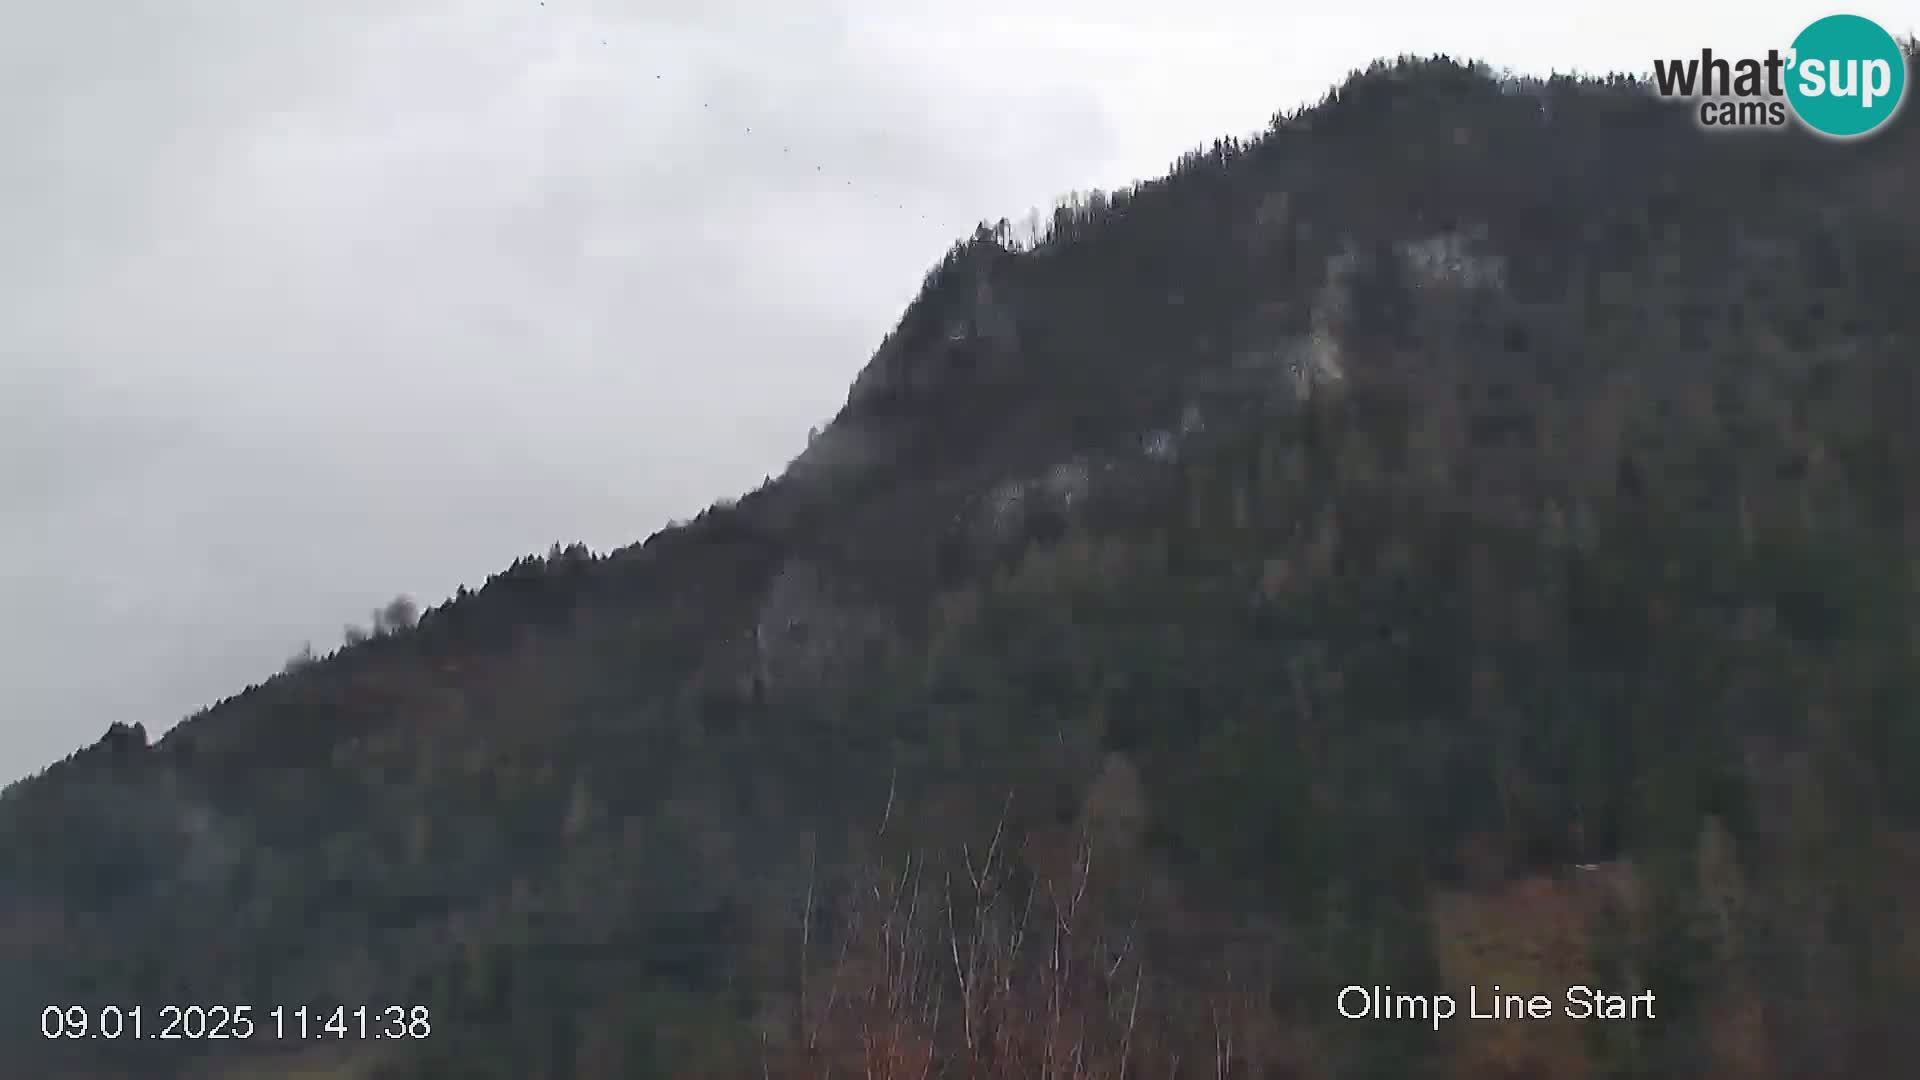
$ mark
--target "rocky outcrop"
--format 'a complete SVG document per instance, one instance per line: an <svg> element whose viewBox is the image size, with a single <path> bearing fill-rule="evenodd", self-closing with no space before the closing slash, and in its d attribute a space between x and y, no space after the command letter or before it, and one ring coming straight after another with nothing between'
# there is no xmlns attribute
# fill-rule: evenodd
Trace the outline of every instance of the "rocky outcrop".
<svg viewBox="0 0 1920 1080"><path fill-rule="evenodd" d="M952 272L969 274L971 286L949 287L923 298L881 346L869 364L858 374L849 394L848 409L857 412L883 408L893 402L920 400L958 382L993 382L1014 372L1020 350L1020 339L1013 311L993 282L990 263L975 261L972 265Z"/></svg>
<svg viewBox="0 0 1920 1080"><path fill-rule="evenodd" d="M829 685L887 648L895 636L891 621L880 606L863 601L855 590L812 561L798 560L788 562L770 583L751 631L751 684L759 697L777 697Z"/></svg>

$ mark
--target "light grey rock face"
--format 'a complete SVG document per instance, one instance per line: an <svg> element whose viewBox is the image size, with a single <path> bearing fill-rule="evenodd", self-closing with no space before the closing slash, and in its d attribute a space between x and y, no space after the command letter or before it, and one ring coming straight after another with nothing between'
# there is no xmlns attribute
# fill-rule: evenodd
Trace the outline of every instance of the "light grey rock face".
<svg viewBox="0 0 1920 1080"><path fill-rule="evenodd" d="M1091 470L1088 462L1082 458L1056 464L1048 469L1040 479L1038 487L1050 503L1063 510L1071 510L1084 503L1091 491Z"/></svg>
<svg viewBox="0 0 1920 1080"><path fill-rule="evenodd" d="M1022 480L1009 480L993 487L981 501L979 513L979 527L989 541L999 541L1011 539L1019 534L1025 524L1027 505L1027 483Z"/></svg>
<svg viewBox="0 0 1920 1080"><path fill-rule="evenodd" d="M1136 450L1118 450L1113 453L1082 453L1034 472L1003 480L969 502L954 519L956 525L980 551L1021 544L1031 537L1040 519L1077 521L1096 508L1138 498L1167 464L1178 457L1180 436L1176 431L1161 429L1142 437Z"/></svg>
<svg viewBox="0 0 1920 1080"><path fill-rule="evenodd" d="M977 537L991 544L1010 541L1023 536L1034 512L1049 509L1069 514L1084 507L1093 494L1095 468L1091 461L1083 457L1049 466L1037 475L1006 480L990 489L978 502L973 515L972 528Z"/></svg>
<svg viewBox="0 0 1920 1080"><path fill-rule="evenodd" d="M1164 462L1172 462L1178 460L1178 445L1177 438L1173 432L1163 429L1158 429L1147 433L1142 439L1142 451L1148 459Z"/></svg>
<svg viewBox="0 0 1920 1080"><path fill-rule="evenodd" d="M1036 448L1033 460L1018 463L942 508L949 540L982 552L1026 541L1046 522L1128 507L1165 484L1169 466L1192 454L1196 444L1338 389L1347 379L1356 287L1361 276L1380 269L1373 259L1392 258L1410 286L1438 310L1447 307L1458 292L1506 287L1506 258L1488 249L1486 228L1469 224L1457 229L1407 237L1382 250L1348 240L1326 257L1317 287L1273 299L1247 325L1228 330L1232 351L1223 358L1211 334L1195 345L1196 363L1166 365L1176 383L1165 387L1181 403L1120 443L1070 450L1066 459ZM849 401L929 402L960 381L997 379L1020 361L1014 297L986 268L964 269L928 302L939 306L884 342L855 385ZM835 601L821 600L820 612L792 622L778 612L806 592L798 583L810 572L798 569L769 592L768 615L754 631L756 653L776 681L784 664L800 672L818 672L837 648L795 643L817 637L816 626L840 625ZM893 414L883 411L846 417L813 438L790 472L832 485L828 477L893 459ZM1309 234L1291 194L1280 190L1263 199L1253 213L1252 227L1297 241ZM1176 306L1190 299L1175 285L1166 302ZM912 422L909 408L899 426Z"/></svg>
<svg viewBox="0 0 1920 1080"><path fill-rule="evenodd" d="M1484 250L1485 227L1475 227L1466 230L1438 233L1402 243L1399 247L1400 256L1416 287L1439 289L1505 289L1507 264L1503 256Z"/></svg>
<svg viewBox="0 0 1920 1080"><path fill-rule="evenodd" d="M1311 306L1308 333L1304 340L1296 343L1288 359L1287 372L1298 397L1304 399L1312 396L1321 387L1345 379L1345 362L1342 345L1342 334L1351 313L1351 279L1363 264L1360 255L1349 244L1328 260L1325 279Z"/></svg>
<svg viewBox="0 0 1920 1080"><path fill-rule="evenodd" d="M849 670L891 637L891 624L884 612L851 596L820 566L801 559L788 562L770 583L752 630L755 680L765 692L781 693L817 687Z"/></svg>
<svg viewBox="0 0 1920 1080"><path fill-rule="evenodd" d="M1298 398L1306 399L1346 378L1345 334L1352 315L1352 281L1365 266L1365 258L1350 245L1328 260L1325 278L1311 305L1308 332L1286 352L1287 374ZM1507 258L1486 248L1487 230L1479 224L1412 238L1395 245L1395 254L1412 287L1443 303L1447 294L1476 290L1504 290L1507 285Z"/></svg>

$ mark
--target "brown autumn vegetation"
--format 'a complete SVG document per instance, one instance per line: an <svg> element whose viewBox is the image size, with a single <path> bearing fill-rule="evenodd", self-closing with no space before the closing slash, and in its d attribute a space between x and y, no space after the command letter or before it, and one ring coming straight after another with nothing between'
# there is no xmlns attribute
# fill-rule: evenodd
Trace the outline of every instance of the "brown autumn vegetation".
<svg viewBox="0 0 1920 1080"><path fill-rule="evenodd" d="M1227 981L1202 993L1153 971L1135 926L1117 924L1103 908L1095 864L1097 847L1085 828L1044 830L1016 838L1003 818L982 848L966 845L947 859L907 854L896 867L876 865L857 882L832 922L835 931L825 943L803 938L803 948L827 952L818 963L804 963L795 1019L801 1037L766 1064L769 1075L824 1080L830 1076L893 1078L1033 1076L1053 1080L1119 1080L1128 1076L1227 1077L1259 1075L1274 1047L1258 1033L1258 985ZM1223 951L1210 966L1231 971L1233 958Z"/></svg>

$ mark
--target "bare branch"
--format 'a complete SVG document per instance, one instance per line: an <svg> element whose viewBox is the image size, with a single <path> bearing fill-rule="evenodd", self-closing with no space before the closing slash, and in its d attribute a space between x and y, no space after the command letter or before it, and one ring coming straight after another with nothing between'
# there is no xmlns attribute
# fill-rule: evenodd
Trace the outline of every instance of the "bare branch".
<svg viewBox="0 0 1920 1080"><path fill-rule="evenodd" d="M897 764L890 772L889 788L878 835L884 838L890 821L895 799L897 776Z"/></svg>
<svg viewBox="0 0 1920 1080"><path fill-rule="evenodd" d="M799 980L799 997L796 1020L801 1025L812 1029L807 1032L809 1049L813 1047L817 1039L817 1024L809 1024L810 944L815 898L815 884L817 864L818 848L817 842L811 845L806 893L803 908Z"/></svg>
<svg viewBox="0 0 1920 1080"><path fill-rule="evenodd" d="M1137 965L1134 990L1128 1012L1126 1025L1122 1040L1119 1080L1124 1080L1131 1060L1131 1051L1143 986L1143 970Z"/></svg>

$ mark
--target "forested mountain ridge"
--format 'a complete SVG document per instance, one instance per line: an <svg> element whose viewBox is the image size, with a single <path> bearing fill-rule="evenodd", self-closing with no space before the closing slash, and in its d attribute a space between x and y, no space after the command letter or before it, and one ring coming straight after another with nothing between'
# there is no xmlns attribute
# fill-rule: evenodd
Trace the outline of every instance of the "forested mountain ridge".
<svg viewBox="0 0 1920 1080"><path fill-rule="evenodd" d="M1920 988L1920 666L1914 633L1919 572L1920 142L1911 113L1854 145L1788 132L1722 137L1625 79L1516 81L1444 59L1380 64L1251 141L1221 140L1152 183L1063 206L1036 243L989 224L945 257L827 426L778 480L610 555L556 546L406 625L269 679L153 741L125 728L0 797L0 1000L11 1020L6 1075L282 1075L316 1061L337 1076L821 1076L865 1064L877 1076L1894 1076L1920 1046L1905 1014ZM435 1031L420 1043L44 1041L35 1026L47 1002L242 1004L427 1003ZM1654 1021L1434 1025L1341 1019L1334 997L1347 984L1453 994L1492 984L1555 996L1575 982L1659 995Z"/></svg>

